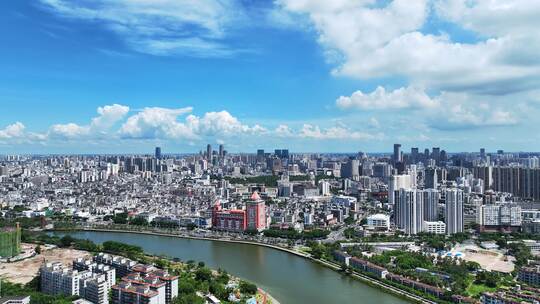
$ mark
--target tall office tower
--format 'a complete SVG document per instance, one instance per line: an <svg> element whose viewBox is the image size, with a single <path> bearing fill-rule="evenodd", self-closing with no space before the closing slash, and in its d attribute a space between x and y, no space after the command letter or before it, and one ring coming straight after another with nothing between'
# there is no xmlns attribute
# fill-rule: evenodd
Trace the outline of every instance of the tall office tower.
<svg viewBox="0 0 540 304"><path fill-rule="evenodd" d="M398 228L403 229L407 234L412 235L419 233L423 230L424 215L423 196L423 191L419 190L413 190L401 189L395 192L396 205L394 210L395 222Z"/></svg>
<svg viewBox="0 0 540 304"><path fill-rule="evenodd" d="M415 147L414 146L411 150L410 163L413 164L417 163L419 160L419 148Z"/></svg>
<svg viewBox="0 0 540 304"><path fill-rule="evenodd" d="M435 160L437 164L439 163L440 159L440 148L438 147L433 147L432 149L432 153L431 158Z"/></svg>
<svg viewBox="0 0 540 304"><path fill-rule="evenodd" d="M162 155L161 154L161 147L155 147L155 158L157 159L161 159Z"/></svg>
<svg viewBox="0 0 540 304"><path fill-rule="evenodd" d="M289 150L287 149L282 149L281 152L281 157L287 159L289 158Z"/></svg>
<svg viewBox="0 0 540 304"><path fill-rule="evenodd" d="M424 172L424 188L427 189L437 189L438 187L438 176L436 168L426 168Z"/></svg>
<svg viewBox="0 0 540 304"><path fill-rule="evenodd" d="M224 153L225 153L224 149L224 145L222 144L220 144L219 147L219 153L218 155L220 160L222 160L224 157Z"/></svg>
<svg viewBox="0 0 540 304"><path fill-rule="evenodd" d="M432 189L427 189L423 191L424 201L424 220L427 221L433 222L434 221L438 221L439 209L438 210L440 194L438 190Z"/></svg>
<svg viewBox="0 0 540 304"><path fill-rule="evenodd" d="M265 153L264 149L258 149L257 152L257 162L263 162L265 159Z"/></svg>
<svg viewBox="0 0 540 304"><path fill-rule="evenodd" d="M392 175L389 180L388 189L388 203L392 205L396 204L395 203L395 191L402 189L410 189L412 188L411 184L412 184L410 175Z"/></svg>
<svg viewBox="0 0 540 304"><path fill-rule="evenodd" d="M439 156L439 163L442 163L447 161L447 154L445 150L441 150Z"/></svg>
<svg viewBox="0 0 540 304"><path fill-rule="evenodd" d="M428 148L427 148L425 149L424 150L424 160L426 160L430 158L430 152Z"/></svg>
<svg viewBox="0 0 540 304"><path fill-rule="evenodd" d="M208 144L207 146L206 153L206 157L209 162L211 161L212 157L212 148L211 144Z"/></svg>
<svg viewBox="0 0 540 304"><path fill-rule="evenodd" d="M282 158L282 150L280 149L275 149L274 152L275 156L279 158Z"/></svg>
<svg viewBox="0 0 540 304"><path fill-rule="evenodd" d="M354 180L358 180L360 174L359 173L360 161L356 159L349 159L346 164L342 164L341 169L341 177L348 178L350 178Z"/></svg>
<svg viewBox="0 0 540 304"><path fill-rule="evenodd" d="M401 144L394 144L393 160L394 164L402 161L401 150Z"/></svg>
<svg viewBox="0 0 540 304"><path fill-rule="evenodd" d="M252 230L261 231L266 229L266 213L265 202L260 197L257 192L254 192L251 197L249 201L246 202L247 221L246 225L248 230Z"/></svg>
<svg viewBox="0 0 540 304"><path fill-rule="evenodd" d="M485 159L486 154L485 153L485 148L481 148L480 151L480 157L481 159Z"/></svg>
<svg viewBox="0 0 540 304"><path fill-rule="evenodd" d="M445 221L447 230L447 234L453 234L463 232L463 191L455 188L451 188L446 190L445 195Z"/></svg>

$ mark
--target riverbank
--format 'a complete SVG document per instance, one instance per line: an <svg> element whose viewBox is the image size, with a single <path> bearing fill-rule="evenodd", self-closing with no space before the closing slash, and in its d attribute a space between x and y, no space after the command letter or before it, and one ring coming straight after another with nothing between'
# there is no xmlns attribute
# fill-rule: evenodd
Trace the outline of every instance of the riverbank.
<svg viewBox="0 0 540 304"><path fill-rule="evenodd" d="M67 232L71 231L76 232L78 231L101 232L149 235L167 237L173 237L185 239L203 240L230 243L235 243L259 246L261 246L288 253L300 257L337 272L341 273L341 266L331 262L313 258L309 254L280 246L253 241L213 238L214 237L193 236L163 232L130 230L123 230L96 228L88 228L83 228L71 229L52 229L49 231ZM434 304L435 302L404 290L400 289L357 272L353 272L350 277L372 287L385 291L385 292L406 300L410 302L430 304Z"/></svg>

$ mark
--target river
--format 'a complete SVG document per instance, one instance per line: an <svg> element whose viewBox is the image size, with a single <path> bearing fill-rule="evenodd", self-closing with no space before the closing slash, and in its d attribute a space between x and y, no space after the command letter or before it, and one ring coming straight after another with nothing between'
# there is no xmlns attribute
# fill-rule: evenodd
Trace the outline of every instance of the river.
<svg viewBox="0 0 540 304"><path fill-rule="evenodd" d="M398 298L379 289L372 287L313 262L289 253L266 247L248 244L231 243L206 240L185 239L174 237L112 232L102 232L83 231L68 233L74 237L91 240L96 243L112 240L140 246L149 254L176 257L184 261L192 260L197 261L202 261L208 266L215 269L220 268L224 269L233 275L252 282L268 292L282 304L297 303L324 304L329 303L360 303L393 304L410 303L405 300Z"/></svg>

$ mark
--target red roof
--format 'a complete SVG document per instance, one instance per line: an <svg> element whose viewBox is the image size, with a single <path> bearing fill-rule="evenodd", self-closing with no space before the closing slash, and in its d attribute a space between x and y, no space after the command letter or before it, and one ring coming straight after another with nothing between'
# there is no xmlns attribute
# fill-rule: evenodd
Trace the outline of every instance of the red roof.
<svg viewBox="0 0 540 304"><path fill-rule="evenodd" d="M254 191L252 195L251 196L251 200L256 201L262 200L261 199L257 191Z"/></svg>

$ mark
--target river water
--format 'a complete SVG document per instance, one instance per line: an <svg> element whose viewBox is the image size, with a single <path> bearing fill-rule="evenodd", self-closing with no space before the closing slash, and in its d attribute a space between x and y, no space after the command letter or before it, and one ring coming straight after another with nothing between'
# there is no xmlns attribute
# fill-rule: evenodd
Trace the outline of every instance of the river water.
<svg viewBox="0 0 540 304"><path fill-rule="evenodd" d="M408 302L327 268L313 262L289 253L270 248L255 245L202 240L185 239L174 237L108 232L89 232L69 232L73 237L92 240L96 243L112 240L140 246L149 254L176 257L184 261L192 260L197 261L202 261L208 266L215 269L220 268L224 269L233 275L250 281L268 292L282 304L295 303L325 304L330 303L354 303L399 304Z"/></svg>

